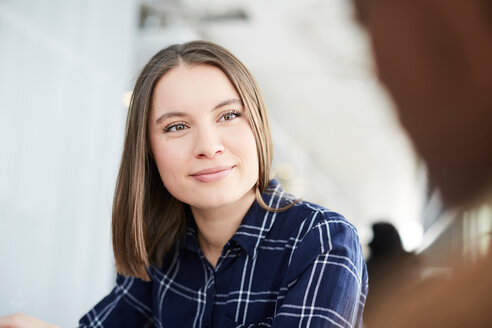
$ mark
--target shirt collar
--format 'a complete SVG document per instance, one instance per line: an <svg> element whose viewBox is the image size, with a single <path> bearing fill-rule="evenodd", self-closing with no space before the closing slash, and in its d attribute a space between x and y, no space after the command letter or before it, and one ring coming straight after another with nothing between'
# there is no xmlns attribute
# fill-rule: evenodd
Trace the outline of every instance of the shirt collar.
<svg viewBox="0 0 492 328"><path fill-rule="evenodd" d="M259 246L271 229L278 213L268 211L260 206L256 199L247 212L240 225L228 243L235 242L252 258L256 257ZM261 193L264 203L275 209L285 206L293 200L292 196L285 194L283 190L276 180L271 180L265 192ZM186 233L182 243L182 247L186 246L189 250L195 252L199 250L199 246L197 238L197 227L192 215L191 211L188 206L186 210L187 226Z"/></svg>
<svg viewBox="0 0 492 328"><path fill-rule="evenodd" d="M186 230L182 240L181 239L180 248L186 247L189 250L195 252L199 251L199 245L197 237L197 233L198 229L194 219L189 205L185 205L186 226Z"/></svg>
<svg viewBox="0 0 492 328"><path fill-rule="evenodd" d="M242 221L236 232L231 239L241 246L251 258L255 258L257 254L260 245L272 228L278 213L269 211L261 207L257 201L255 200ZM263 199L266 204L274 209L287 205L283 202L287 199L283 190L276 180L271 180L265 192L261 194Z"/></svg>

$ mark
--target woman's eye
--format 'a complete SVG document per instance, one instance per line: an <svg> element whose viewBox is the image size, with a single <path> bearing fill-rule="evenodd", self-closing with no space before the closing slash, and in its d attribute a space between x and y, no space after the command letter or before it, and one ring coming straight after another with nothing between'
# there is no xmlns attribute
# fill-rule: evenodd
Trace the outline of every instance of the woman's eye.
<svg viewBox="0 0 492 328"><path fill-rule="evenodd" d="M178 132L184 130L188 128L185 124L181 123L174 123L176 124L167 125L169 126L165 127L164 132Z"/></svg>
<svg viewBox="0 0 492 328"><path fill-rule="evenodd" d="M224 113L219 120L220 121L228 121L232 120L241 116L241 113L235 111L231 111L231 112Z"/></svg>

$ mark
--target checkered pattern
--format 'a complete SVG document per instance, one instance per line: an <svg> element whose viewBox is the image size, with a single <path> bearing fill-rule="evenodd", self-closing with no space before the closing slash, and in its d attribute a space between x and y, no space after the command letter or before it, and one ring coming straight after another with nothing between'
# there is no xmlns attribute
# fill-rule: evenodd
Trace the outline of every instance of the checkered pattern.
<svg viewBox="0 0 492 328"><path fill-rule="evenodd" d="M215 269L207 261L200 250L196 237L196 226L190 216L186 236L165 259L162 268L149 268L151 282L144 282L137 278L118 276L115 289L81 319L79 327L228 327L362 327L362 313L368 289L366 269L356 229L340 215L308 202L300 202L288 210L279 213L267 212L256 203L252 205L235 234L225 246ZM263 199L272 207L279 208L293 201L292 196L285 194L276 182L272 181Z"/></svg>

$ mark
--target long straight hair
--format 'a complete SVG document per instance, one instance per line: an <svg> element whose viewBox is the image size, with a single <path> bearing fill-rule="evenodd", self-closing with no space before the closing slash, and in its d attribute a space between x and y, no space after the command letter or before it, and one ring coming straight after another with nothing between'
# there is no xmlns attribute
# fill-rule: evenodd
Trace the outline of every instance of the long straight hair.
<svg viewBox="0 0 492 328"><path fill-rule="evenodd" d="M269 123L263 99L256 82L248 70L238 59L225 49L213 43L202 41L193 41L185 44L170 46L158 52L146 65L136 81L128 112L123 152L114 196L112 218L113 240L113 248L117 272L124 275L139 277L144 280L149 280L147 269L152 265L160 266L163 257L183 234L186 227L184 204L172 196L163 185L151 152L147 126L152 103L153 91L156 84L168 71L182 64L193 65L212 65L222 70L236 89L242 101L254 135L258 154L259 174L255 189L256 199L263 208L273 210L265 204L261 196L268 186L272 159L272 141Z"/></svg>

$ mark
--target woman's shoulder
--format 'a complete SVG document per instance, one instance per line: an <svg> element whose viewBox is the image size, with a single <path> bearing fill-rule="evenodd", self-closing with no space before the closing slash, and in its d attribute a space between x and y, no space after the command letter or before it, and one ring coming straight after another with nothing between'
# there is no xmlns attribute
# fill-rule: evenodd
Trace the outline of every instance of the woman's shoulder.
<svg viewBox="0 0 492 328"><path fill-rule="evenodd" d="M336 211L327 208L321 205L314 203L301 199L300 199L289 209L291 213L287 213L290 215L309 218L311 216L316 223L330 222L346 224L354 228L354 227L343 215Z"/></svg>
<svg viewBox="0 0 492 328"><path fill-rule="evenodd" d="M275 223L280 228L290 230L294 233L297 231L298 238L302 238L310 231L329 228L335 233L341 233L358 234L354 225L340 213L315 203L298 198L284 191L274 179L270 185L274 187L273 191L270 191L268 195L269 204L274 210L278 211L277 215L278 217Z"/></svg>
<svg viewBox="0 0 492 328"><path fill-rule="evenodd" d="M364 260L357 230L344 216L337 212L328 209L320 205L305 201L298 201L295 205L285 211L280 215L275 223L276 229L289 232L289 262L288 281L292 280L299 276L308 267L320 261L328 263L334 267L341 267L346 268L356 276L359 282L363 280L363 273L365 269Z"/></svg>
<svg viewBox="0 0 492 328"><path fill-rule="evenodd" d="M270 235L280 237L285 240L294 241L295 247L305 244L311 244L324 252L330 247L335 248L339 246L348 245L353 248L359 247L359 239L357 230L354 225L341 214L325 207L321 205L297 198L284 191L280 185L273 179L269 187L268 204L278 212L271 215L276 216Z"/></svg>
<svg viewBox="0 0 492 328"><path fill-rule="evenodd" d="M297 197L289 193L285 190L282 187L275 179L272 179L269 184L267 189L262 193L262 197L265 204L276 211L285 215L301 218L307 218L311 217L319 221L328 220L340 220L350 224L341 214L326 208L318 204L313 203Z"/></svg>
<svg viewBox="0 0 492 328"><path fill-rule="evenodd" d="M320 205L306 201L300 200L285 213L286 215L285 221L300 227L304 227L304 233L299 236L303 241L305 238L319 240L320 243L347 242L350 238L359 242L357 229L350 221L341 214L335 211L326 208Z"/></svg>

